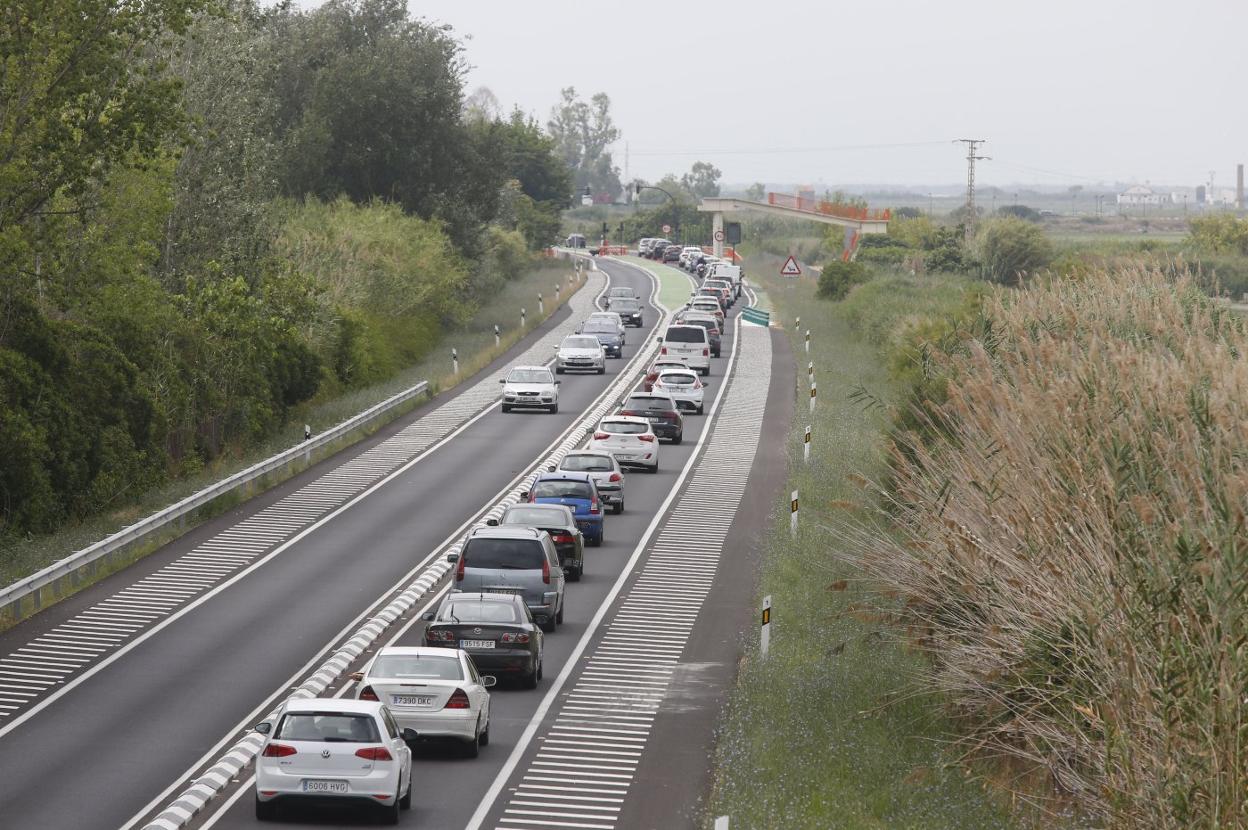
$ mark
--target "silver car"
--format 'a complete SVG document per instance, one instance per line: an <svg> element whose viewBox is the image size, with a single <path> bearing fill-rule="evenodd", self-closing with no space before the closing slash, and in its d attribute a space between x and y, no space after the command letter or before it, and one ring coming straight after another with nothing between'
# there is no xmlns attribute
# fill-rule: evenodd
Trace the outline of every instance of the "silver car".
<svg viewBox="0 0 1248 830"><path fill-rule="evenodd" d="M547 366L516 366L499 382L504 384L501 411L505 413L515 408L543 408L553 414L558 412L558 387L562 381L556 380Z"/></svg>
<svg viewBox="0 0 1248 830"><path fill-rule="evenodd" d="M555 470L562 472L587 472L593 479L603 502L609 506L616 515L624 511L624 488L625 480L618 462L611 453L603 451L580 450L567 454Z"/></svg>
<svg viewBox="0 0 1248 830"><path fill-rule="evenodd" d="M595 371L599 374L604 374L606 370L606 356L603 346L596 336L586 335L568 335L556 348L555 373L560 374L570 370Z"/></svg>
<svg viewBox="0 0 1248 830"><path fill-rule="evenodd" d="M554 542L546 531L524 526L484 526L471 531L458 558L453 553L447 558L456 565L454 590L463 592L515 594L522 596L535 621L546 631L553 631L563 619L565 578Z"/></svg>

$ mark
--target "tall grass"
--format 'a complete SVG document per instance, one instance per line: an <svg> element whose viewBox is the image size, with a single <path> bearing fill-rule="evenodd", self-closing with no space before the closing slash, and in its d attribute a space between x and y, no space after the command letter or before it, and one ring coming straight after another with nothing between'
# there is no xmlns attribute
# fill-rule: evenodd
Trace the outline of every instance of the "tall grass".
<svg viewBox="0 0 1248 830"><path fill-rule="evenodd" d="M1245 325L1207 299L1195 281L1143 267L1091 273L1080 280L1051 281L989 298L971 336L947 340L958 346L925 354L926 371L944 377L947 399L916 414L923 430L897 435L888 485L874 488L885 501L842 538L870 575L903 601L896 615L931 657L931 686L948 696L965 726L965 747L1044 768L1063 791L1106 824L1130 828L1248 828L1248 551L1248 367Z"/></svg>

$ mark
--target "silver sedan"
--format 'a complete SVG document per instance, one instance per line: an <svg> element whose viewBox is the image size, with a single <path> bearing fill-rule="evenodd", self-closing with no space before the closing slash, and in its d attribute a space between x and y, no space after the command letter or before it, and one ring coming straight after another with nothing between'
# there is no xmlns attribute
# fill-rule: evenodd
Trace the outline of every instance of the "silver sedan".
<svg viewBox="0 0 1248 830"><path fill-rule="evenodd" d="M558 375L570 370L595 371L599 374L605 374L606 354L597 336L583 335L568 335L556 348L555 370Z"/></svg>

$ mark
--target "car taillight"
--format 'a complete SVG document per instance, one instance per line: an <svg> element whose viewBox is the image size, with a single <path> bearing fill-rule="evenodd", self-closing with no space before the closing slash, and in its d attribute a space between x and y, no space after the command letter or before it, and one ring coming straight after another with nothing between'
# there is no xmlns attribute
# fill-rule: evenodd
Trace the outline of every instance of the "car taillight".
<svg viewBox="0 0 1248 830"><path fill-rule="evenodd" d="M503 633L500 637L500 642L505 643L519 643L523 644L528 643L530 639L530 635L526 633Z"/></svg>
<svg viewBox="0 0 1248 830"><path fill-rule="evenodd" d="M660 354L665 356L668 352L668 351L666 346L665 346L661 348L661 350Z"/></svg>
<svg viewBox="0 0 1248 830"><path fill-rule="evenodd" d="M455 635L451 630L433 629L426 629L425 635L426 640L433 642L451 642L455 640Z"/></svg>
<svg viewBox="0 0 1248 830"><path fill-rule="evenodd" d="M595 432L593 439L596 440L605 440L610 437L608 433L602 432Z"/></svg>
<svg viewBox="0 0 1248 830"><path fill-rule="evenodd" d="M270 743L265 748L262 754L263 757L286 757L292 755L297 754L297 750L292 746L275 743Z"/></svg>
<svg viewBox="0 0 1248 830"><path fill-rule="evenodd" d="M371 761L389 761L394 760L393 757L386 747L369 747L358 749L355 753L356 756Z"/></svg>
<svg viewBox="0 0 1248 830"><path fill-rule="evenodd" d="M444 707L446 709L470 709L470 702L468 696L462 689L457 689L450 697Z"/></svg>
<svg viewBox="0 0 1248 830"><path fill-rule="evenodd" d="M550 584L550 568L549 561L543 560L543 582L546 584Z"/></svg>
<svg viewBox="0 0 1248 830"><path fill-rule="evenodd" d="M709 348L704 348L703 351L703 356L709 356Z"/></svg>
<svg viewBox="0 0 1248 830"><path fill-rule="evenodd" d="M655 438L654 434L645 434L637 436L639 439L646 442L654 442Z"/></svg>
<svg viewBox="0 0 1248 830"><path fill-rule="evenodd" d="M380 700L374 690L369 686L365 686L361 691L359 696L359 700L374 701Z"/></svg>
<svg viewBox="0 0 1248 830"><path fill-rule="evenodd" d="M461 581L465 579L466 557L465 553L461 552L458 560L456 574L456 580Z"/></svg>
<svg viewBox="0 0 1248 830"><path fill-rule="evenodd" d="M600 511L599 504L597 500L592 500L590 504L589 510L590 514L598 514Z"/></svg>
<svg viewBox="0 0 1248 830"><path fill-rule="evenodd" d="M615 482L622 481L622 475L619 473L612 473L608 480L611 482Z"/></svg>

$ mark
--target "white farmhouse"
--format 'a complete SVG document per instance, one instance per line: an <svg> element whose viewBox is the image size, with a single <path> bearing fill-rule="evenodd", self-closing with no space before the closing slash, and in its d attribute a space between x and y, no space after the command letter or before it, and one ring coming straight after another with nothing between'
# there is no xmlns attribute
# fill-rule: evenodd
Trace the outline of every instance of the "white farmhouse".
<svg viewBox="0 0 1248 830"><path fill-rule="evenodd" d="M1117 203L1121 206L1141 206L1145 205L1156 206L1170 203L1170 194L1159 193L1146 186L1137 185L1129 188L1124 192L1117 195Z"/></svg>

